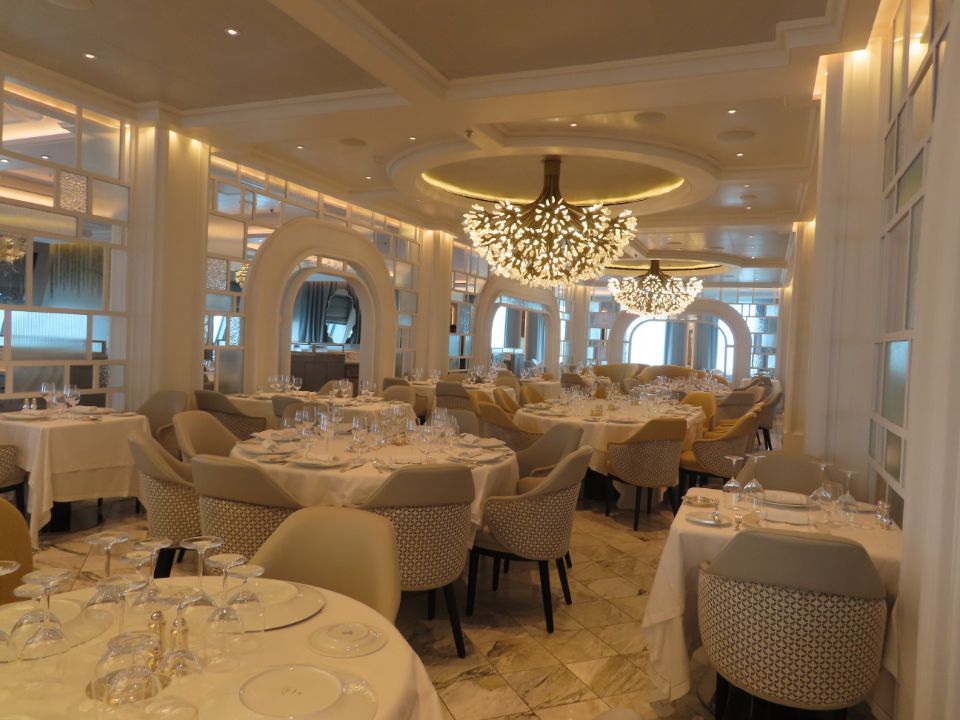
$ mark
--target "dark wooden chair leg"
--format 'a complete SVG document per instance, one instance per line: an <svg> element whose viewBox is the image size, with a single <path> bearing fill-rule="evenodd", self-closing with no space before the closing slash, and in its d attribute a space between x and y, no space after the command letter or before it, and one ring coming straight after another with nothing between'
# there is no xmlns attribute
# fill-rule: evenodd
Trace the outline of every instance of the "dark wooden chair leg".
<svg viewBox="0 0 960 720"><path fill-rule="evenodd" d="M633 519L633 530L638 531L640 509L642 494L642 490L639 486L635 486L635 497Z"/></svg>
<svg viewBox="0 0 960 720"><path fill-rule="evenodd" d="M607 518L610 514L611 502L611 498L613 487L612 479L607 478L607 487L605 488L604 501L604 513Z"/></svg>
<svg viewBox="0 0 960 720"><path fill-rule="evenodd" d="M141 502L137 498L135 501L135 514L140 515L142 511L142 507Z"/></svg>
<svg viewBox="0 0 960 720"><path fill-rule="evenodd" d="M493 560L492 588L493 592L494 591L498 590L500 573L501 567L501 557L494 557Z"/></svg>
<svg viewBox="0 0 960 720"><path fill-rule="evenodd" d="M454 584L451 583L443 587L445 601L457 651L458 657L464 658L466 653L464 640L458 612Z"/></svg>
<svg viewBox="0 0 960 720"><path fill-rule="evenodd" d="M503 571L504 575L509 573L510 565L510 561L508 558L504 558L502 568L503 566Z"/></svg>
<svg viewBox="0 0 960 720"><path fill-rule="evenodd" d="M169 548L164 548L159 551L154 573L154 578L165 578L169 577L176 552L176 548L171 547Z"/></svg>
<svg viewBox="0 0 960 720"><path fill-rule="evenodd" d="M559 558L555 560L557 567L565 602L568 605L572 604L572 597L570 591L565 565L562 559Z"/></svg>
<svg viewBox="0 0 960 720"><path fill-rule="evenodd" d="M647 488L647 506L646 511L648 515L652 513L652 505L654 492L654 488Z"/></svg>
<svg viewBox="0 0 960 720"><path fill-rule="evenodd" d="M428 592L427 612L427 616L429 620L433 620L436 615L436 590L431 588Z"/></svg>
<svg viewBox="0 0 960 720"><path fill-rule="evenodd" d="M673 514L676 515L679 509L678 488L677 486L672 486L667 488L667 493Z"/></svg>
<svg viewBox="0 0 960 720"><path fill-rule="evenodd" d="M554 626L552 600L550 589L549 567L546 561L538 561L542 599L547 632L553 634Z"/></svg>
<svg viewBox="0 0 960 720"><path fill-rule="evenodd" d="M26 482L19 484L15 489L15 504L18 510L22 515L26 515Z"/></svg>
<svg viewBox="0 0 960 720"><path fill-rule="evenodd" d="M565 554L565 559L566 567L568 568L572 568L573 566L571 555L569 551Z"/></svg>
<svg viewBox="0 0 960 720"><path fill-rule="evenodd" d="M771 451L773 450L772 445L772 441L771 432L770 428L763 428L764 444L766 450Z"/></svg>
<svg viewBox="0 0 960 720"><path fill-rule="evenodd" d="M179 563L183 561L185 555L186 549L184 548L180 548L179 551L177 558L177 562Z"/></svg>
<svg viewBox="0 0 960 720"><path fill-rule="evenodd" d="M468 617L473 615L476 591L476 587L479 559L479 553L471 549L469 562L467 596L466 607L466 614Z"/></svg>

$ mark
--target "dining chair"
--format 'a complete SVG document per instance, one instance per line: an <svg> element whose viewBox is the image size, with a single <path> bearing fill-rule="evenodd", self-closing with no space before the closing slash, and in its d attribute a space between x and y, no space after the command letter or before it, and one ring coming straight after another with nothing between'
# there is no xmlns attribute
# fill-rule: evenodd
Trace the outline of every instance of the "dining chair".
<svg viewBox="0 0 960 720"><path fill-rule="evenodd" d="M585 446L564 457L543 482L528 492L513 496L496 496L488 498L484 505L484 518L483 529L477 533L469 558L466 615L473 616L480 555L494 557L496 581L499 560L538 562L542 600L547 632L552 633L554 629L552 598L550 590L549 562L555 561L566 605L572 603L564 559L569 550L574 515L581 482L585 476L593 450L590 446Z"/></svg>
<svg viewBox="0 0 960 720"><path fill-rule="evenodd" d="M284 521L251 559L251 563L265 567L265 577L317 586L348 596L373 608L391 622L395 622L400 603L401 585L395 529L389 519L363 510L340 507L313 506L297 510Z"/></svg>
<svg viewBox="0 0 960 720"><path fill-rule="evenodd" d="M716 414L717 404L716 397L712 392L695 391L687 393L681 401L681 404L700 407L706 418L704 425L704 429L708 431L712 429Z"/></svg>
<svg viewBox="0 0 960 720"><path fill-rule="evenodd" d="M562 388L587 387L588 384L579 374L567 372L561 374L560 380Z"/></svg>
<svg viewBox="0 0 960 720"><path fill-rule="evenodd" d="M610 476L635 487L635 502L633 522L634 531L638 530L642 490L647 489L647 514L651 513L654 491L662 488L666 489L674 515L680 506L676 488L679 483L679 465L682 446L687 430L687 422L682 419L657 418L646 423L624 442L607 444L607 463ZM609 515L610 497L608 493L604 514Z"/></svg>
<svg viewBox="0 0 960 720"><path fill-rule="evenodd" d="M758 386L764 388L764 394L761 399L765 399L773 393L773 382L771 378L763 376L756 376L746 385L741 387L740 389L745 389Z"/></svg>
<svg viewBox="0 0 960 720"><path fill-rule="evenodd" d="M739 532L698 575L698 620L703 647L717 673L716 720L734 720L750 716L783 717L787 708L817 712L822 719L846 717L846 710L865 699L880 674L888 609L882 579L865 549L857 542L844 538L787 531L752 529Z"/></svg>
<svg viewBox="0 0 960 720"><path fill-rule="evenodd" d="M736 424L740 419L741 416L735 419L730 419L715 421L713 430L705 431L703 435L704 438L712 438L719 437ZM756 403L750 408L749 412L758 416L759 423L759 416L764 407L764 403ZM759 431L755 437L755 441L759 442Z"/></svg>
<svg viewBox="0 0 960 720"><path fill-rule="evenodd" d="M639 386L639 381L634 377L628 377L622 379L619 384L621 392L628 395L635 387Z"/></svg>
<svg viewBox="0 0 960 720"><path fill-rule="evenodd" d="M237 437L212 415L203 411L196 410L181 412L174 416L173 423L178 444L184 459L189 462L195 455L202 454L228 456L238 441Z"/></svg>
<svg viewBox="0 0 960 720"><path fill-rule="evenodd" d="M26 492L29 476L17 463L20 451L16 445L5 444L0 446L0 494L13 493L15 505L21 514L25 515L27 511L26 502Z"/></svg>
<svg viewBox="0 0 960 720"><path fill-rule="evenodd" d="M505 387L495 387L493 393L495 404L511 417L520 409L520 406L506 390Z"/></svg>
<svg viewBox="0 0 960 720"><path fill-rule="evenodd" d="M466 409L477 413L478 409L474 400L460 382L439 381L436 386L436 406L440 408L455 409Z"/></svg>
<svg viewBox="0 0 960 720"><path fill-rule="evenodd" d="M680 457L681 484L680 493L682 497L686 478L699 483L710 477L728 479L733 471L732 462L726 458L732 456L743 457L755 440L754 436L756 431L758 419L755 413L750 412L739 419L735 425L716 437L694 441L691 450L681 452Z"/></svg>
<svg viewBox="0 0 960 720"><path fill-rule="evenodd" d="M545 370L541 376L541 380L549 382L556 382L557 378L556 374Z"/></svg>
<svg viewBox="0 0 960 720"><path fill-rule="evenodd" d="M317 393L322 396L328 396L331 392L340 390L340 380L334 379L326 382ZM355 395L355 389L351 380L350 398Z"/></svg>
<svg viewBox="0 0 960 720"><path fill-rule="evenodd" d="M507 371L505 372L499 372L493 383L499 387L512 388L519 398L520 384L517 378L513 373Z"/></svg>
<svg viewBox="0 0 960 720"><path fill-rule="evenodd" d="M519 472L518 493L524 493L539 485L556 466L562 458L578 449L582 438L583 430L580 425L571 423L558 423L539 436L530 446L517 452L516 457Z"/></svg>
<svg viewBox="0 0 960 720"><path fill-rule="evenodd" d="M283 418L285 414L285 409L293 405L303 405L303 400L297 397L293 397L281 395L274 395L271 399L272 410L274 415L278 418Z"/></svg>
<svg viewBox="0 0 960 720"><path fill-rule="evenodd" d="M253 433L266 429L266 418L246 415L241 411L222 393L205 390L195 390L195 394L198 410L206 412L219 421L232 433L241 440L249 439Z"/></svg>
<svg viewBox="0 0 960 720"><path fill-rule="evenodd" d="M172 458L157 440L141 431L128 435L128 444L139 474L139 496L147 511L148 537L170 539L175 545L160 551L155 570L155 577L169 577L177 545L182 539L197 536L202 533L197 496L192 479L191 465Z"/></svg>
<svg viewBox="0 0 960 720"><path fill-rule="evenodd" d="M763 435L763 443L766 450L773 451L771 432L775 423L777 408L783 397L782 391L778 391L769 395L763 402L763 408L759 414L759 419L758 426Z"/></svg>
<svg viewBox="0 0 960 720"><path fill-rule="evenodd" d="M527 432L519 428L511 418L497 405L487 402L477 402L478 414L480 425L480 433L482 437L490 437L502 440L515 452L531 446L542 434Z"/></svg>
<svg viewBox="0 0 960 720"><path fill-rule="evenodd" d="M716 382L727 387L730 387L730 383L725 376L719 374L713 373L709 375L711 379Z"/></svg>
<svg viewBox="0 0 960 720"><path fill-rule="evenodd" d="M172 422L173 417L178 413L187 409L188 397L185 392L173 390L166 390L153 393L136 411L147 418L152 435L170 454L179 460L181 456Z"/></svg>
<svg viewBox="0 0 960 720"><path fill-rule="evenodd" d="M717 402L716 415L716 421L733 420L738 419L749 411L757 403L753 393L743 390L737 390L731 392Z"/></svg>
<svg viewBox="0 0 960 720"><path fill-rule="evenodd" d="M448 414L456 419L458 428L461 434L469 434L479 436L480 432L479 420L477 414L471 410L461 409L448 409Z"/></svg>
<svg viewBox="0 0 960 720"><path fill-rule="evenodd" d="M822 482L820 467L821 460L815 456L781 450L755 454L748 459L737 477L742 486L755 477L765 490L793 492L808 495L818 488Z"/></svg>
<svg viewBox="0 0 960 720"><path fill-rule="evenodd" d="M32 545L29 530L23 514L9 502L0 497L0 559L17 561L20 565L19 570L4 576L0 577L0 605L17 601L13 594L13 590L20 585L22 576L33 570L33 558Z"/></svg>
<svg viewBox="0 0 960 720"><path fill-rule="evenodd" d="M410 387L410 382L405 379L396 377L384 377L382 385L382 390L385 391L391 387L395 386Z"/></svg>
<svg viewBox="0 0 960 720"><path fill-rule="evenodd" d="M387 401L401 401L408 404L413 407L416 401L416 395L412 386L402 386L396 385L386 389L382 393L383 399Z"/></svg>
<svg viewBox="0 0 960 720"><path fill-rule="evenodd" d="M207 455L198 455L191 463L199 507L202 534L220 537L225 541L220 552L237 553L249 558L254 555L279 525L302 505L254 462Z"/></svg>
<svg viewBox="0 0 960 720"><path fill-rule="evenodd" d="M525 405L530 404L536 404L546 402L544 397L537 388L529 385L522 385L520 391L520 396L521 404Z"/></svg>
<svg viewBox="0 0 960 720"><path fill-rule="evenodd" d="M390 519L396 533L401 590L405 592L428 591L428 618L435 618L436 590L442 588L458 656L465 657L466 653L457 607L455 584L462 575L469 549L470 529L470 507L476 493L471 470L464 465L440 464L427 467L405 468L393 472L364 504L363 509Z"/></svg>

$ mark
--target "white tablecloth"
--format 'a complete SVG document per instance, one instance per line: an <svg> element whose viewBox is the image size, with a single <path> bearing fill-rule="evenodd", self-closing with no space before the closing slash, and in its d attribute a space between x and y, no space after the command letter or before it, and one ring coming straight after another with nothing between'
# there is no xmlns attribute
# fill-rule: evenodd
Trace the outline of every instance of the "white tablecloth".
<svg viewBox="0 0 960 720"><path fill-rule="evenodd" d="M562 387L560 381L552 381L525 379L520 379L520 385L527 387L531 387L538 391L545 400L557 399L561 397L561 393Z"/></svg>
<svg viewBox="0 0 960 720"><path fill-rule="evenodd" d="M645 422L664 415L647 404L627 405L619 410L610 410L607 401L595 400L575 404L567 407L554 405L568 414L561 416L551 415L524 407L515 414L514 421L522 429L529 432L542 433L557 424L572 423L581 426L583 430L581 446L590 445L594 450L590 464L591 468L600 473L607 473L606 456L607 445L612 442L622 442L632 436ZM676 410L687 421L687 435L684 442L684 449L688 449L693 441L702 435L705 417L701 409L691 406L685 406ZM604 406L604 415L598 419L589 415L589 408ZM633 421L628 423L613 422L613 418L622 418Z"/></svg>
<svg viewBox="0 0 960 720"><path fill-rule="evenodd" d="M650 668L648 673L658 688L672 700L680 698L690 690L689 656L700 644L698 618L697 583L701 563L712 560L737 532L732 527L716 528L695 525L686 520L687 513L695 510L683 503L672 525L649 595L641 630L647 641ZM897 598L901 552L901 534L899 530L860 529L843 527L830 530L835 536L853 539L865 547L878 570L887 592L888 604L892 607ZM897 641L895 623L889 625L883 667L895 677ZM772 523L764 525L772 528L815 532L815 527ZM692 494L721 497L721 491L694 487ZM862 522L868 522L873 516L865 516Z"/></svg>
<svg viewBox="0 0 960 720"><path fill-rule="evenodd" d="M272 399L273 393L254 396L230 396L231 402L245 414L267 419L267 428L279 428L279 419L273 414ZM358 416L365 417L369 423L378 418L380 410L392 406L392 403L380 402L367 402L354 398L336 398L333 402L341 411L345 419L349 421ZM310 394L290 395L305 402L325 404L329 402L329 398ZM407 417L415 418L413 408L407 404Z"/></svg>
<svg viewBox="0 0 960 720"><path fill-rule="evenodd" d="M34 547L38 545L39 530L49 521L54 500L64 502L105 497L125 497L138 495L139 479L127 441L129 434L139 431L150 434L149 422L142 416L113 417L105 415L102 420L93 422L72 418L30 421L9 420L0 415L0 443L18 446L18 465L30 473L28 507L30 514L30 530Z"/></svg>
<svg viewBox="0 0 960 720"><path fill-rule="evenodd" d="M378 471L371 463L344 471L340 468L322 469L303 467L288 462L284 464L257 463L265 471L303 505L359 506L366 502L388 477L389 473ZM475 530L481 526L484 502L493 495L516 495L519 473L515 455L510 452L499 461L471 465L476 494L471 509L471 519ZM366 453L370 460L377 456L382 462L389 462L393 458L420 459L421 453L411 445L403 446L389 446ZM349 440L336 438L330 442L330 452L352 460L356 457L348 450ZM243 445L237 445L230 456L248 460L257 459L244 451ZM432 454L433 462L454 462L444 452L435 450ZM323 450L323 440L318 440L316 449Z"/></svg>
<svg viewBox="0 0 960 720"><path fill-rule="evenodd" d="M306 664L360 676L368 682L378 698L377 720L441 720L444 716L440 701L421 661L393 625L374 610L355 600L331 591L320 589L327 602L321 612L302 622L262 633L262 647L255 653L239 656L239 667L229 672L206 672L194 678L186 678L174 683L159 696L172 695L197 705L204 720L243 720L262 717L246 709L239 701L238 690L247 679L273 666L288 664ZM28 674L21 683L7 688L0 682L0 711L5 715L42 720L97 720L97 705L85 697L84 688L91 679L97 660L104 650L107 640L117 632L115 627L98 637L46 662L56 661L62 669L60 690L32 699L27 684L36 674L20 663L4 666L0 673ZM344 622L361 622L379 628L389 639L382 649L363 657L342 659L326 657L311 649L308 643L309 634L323 626ZM93 593L91 588L65 594L57 597L83 602ZM191 649L200 647L200 629L190 629ZM210 578L210 591L219 590L220 578ZM159 583L184 582L181 578Z"/></svg>

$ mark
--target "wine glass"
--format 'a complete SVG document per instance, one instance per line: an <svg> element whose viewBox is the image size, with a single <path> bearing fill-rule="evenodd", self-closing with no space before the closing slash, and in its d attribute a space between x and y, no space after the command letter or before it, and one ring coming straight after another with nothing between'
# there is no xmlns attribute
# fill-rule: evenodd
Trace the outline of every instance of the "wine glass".
<svg viewBox="0 0 960 720"><path fill-rule="evenodd" d="M219 553L208 558L206 562L211 567L220 571L222 576L221 596L222 598L226 590L228 574L229 570L236 566L244 564L247 560L245 556L234 553Z"/></svg>
<svg viewBox="0 0 960 720"><path fill-rule="evenodd" d="M37 626L26 639L20 651L20 658L25 659L40 659L66 652L70 646L58 619L51 611L51 596L54 590L73 574L70 570L55 568L47 568L29 572L23 576L23 582L28 585L39 585L43 590L43 605L38 622L28 623ZM31 612L16 622L13 631L13 635L28 624L23 622Z"/></svg>
<svg viewBox="0 0 960 720"><path fill-rule="evenodd" d="M118 634L109 640L106 648L96 664L90 688L92 700L106 701L110 686L120 674L135 668L149 668L152 654L158 649L159 640L153 633L145 631L135 631Z"/></svg>
<svg viewBox="0 0 960 720"><path fill-rule="evenodd" d="M743 487L742 496L748 509L759 518L762 516L763 501L764 497L763 492L763 488L758 478L758 470L761 459L765 456L757 454L752 454L748 456L753 460L753 470L752 477Z"/></svg>
<svg viewBox="0 0 960 720"><path fill-rule="evenodd" d="M103 689L97 689L102 701L100 717L104 720L131 720L145 717L149 701L161 692L162 686L161 677L147 666L138 665L118 671L104 683Z"/></svg>
<svg viewBox="0 0 960 720"><path fill-rule="evenodd" d="M430 461L430 451L435 437L434 430L431 426L425 425L415 428L414 437L415 444L422 454L422 462L426 464Z"/></svg>
<svg viewBox="0 0 960 720"><path fill-rule="evenodd" d="M70 384L72 385L64 385L63 390L63 397L67 406L71 409L77 406L80 402L80 396L78 386Z"/></svg>
<svg viewBox="0 0 960 720"><path fill-rule="evenodd" d="M726 482L722 488L726 502L728 508L734 510L741 509L740 504L742 500L742 493L743 487L737 478L743 459L741 456L733 455L724 455L725 459L730 462L732 471L731 478Z"/></svg>
<svg viewBox="0 0 960 720"><path fill-rule="evenodd" d="M85 537L85 542L95 547L99 547L103 550L105 557L105 567L104 576L111 576L111 552L113 547L118 544L125 542L129 539L128 535L118 532L106 531Z"/></svg>
<svg viewBox="0 0 960 720"><path fill-rule="evenodd" d="M264 575L265 570L262 566L250 564L244 564L230 568L227 572L230 578L241 579L241 585L228 593L226 603L236 611L243 622L247 633L256 632L263 632L265 628L265 618L264 603L248 580ZM258 638L254 644L259 644Z"/></svg>
<svg viewBox="0 0 960 720"><path fill-rule="evenodd" d="M303 384L302 377L296 376L292 376L292 383L293 389L297 392L299 392Z"/></svg>
<svg viewBox="0 0 960 720"><path fill-rule="evenodd" d="M838 502L842 518L845 524L854 525L857 508L857 500L852 494L850 489L857 474L854 470L839 470L840 474L843 479L842 488L842 493L839 498Z"/></svg>
<svg viewBox="0 0 960 720"><path fill-rule="evenodd" d="M327 457L330 453L330 444L335 432L335 425L333 416L330 414L321 413L318 419L317 426L324 441L324 452Z"/></svg>
<svg viewBox="0 0 960 720"><path fill-rule="evenodd" d="M184 599L189 601L184 607L199 605L215 606L213 600L203 589L203 579L206 556L211 551L216 550L223 546L224 541L221 537L203 535L205 536L197 536L181 540L180 544L182 548L197 551L197 571L196 592Z"/></svg>
<svg viewBox="0 0 960 720"><path fill-rule="evenodd" d="M46 407L50 408L50 398L57 393L56 383L47 381L41 383L39 392L41 397L45 400Z"/></svg>
<svg viewBox="0 0 960 720"><path fill-rule="evenodd" d="M0 663L10 662L16 659L17 654L10 635L5 631L0 628ZM12 560L0 560L0 576L10 575L20 569L20 563Z"/></svg>

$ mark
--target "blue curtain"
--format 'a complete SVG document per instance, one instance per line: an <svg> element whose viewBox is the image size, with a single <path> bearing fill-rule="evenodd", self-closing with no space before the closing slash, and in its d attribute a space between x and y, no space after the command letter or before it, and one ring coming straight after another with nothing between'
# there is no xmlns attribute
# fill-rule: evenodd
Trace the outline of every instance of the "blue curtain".
<svg viewBox="0 0 960 720"><path fill-rule="evenodd" d="M304 283L300 290L295 303L292 324L292 341L302 343L317 343L332 342L326 331L326 322L343 323L351 313L350 302L355 310L355 322L352 334L345 340L344 344L359 344L361 335L361 322L358 298L347 282L323 281L312 281ZM330 298L339 290L344 290L348 293L350 300L330 303Z"/></svg>
<svg viewBox="0 0 960 720"><path fill-rule="evenodd" d="M682 366L686 364L686 339L687 323L683 321L667 321L665 334L664 363L669 364L678 365Z"/></svg>
<svg viewBox="0 0 960 720"><path fill-rule="evenodd" d="M695 353L693 365L694 368L710 370L717 366L718 328L715 318L708 322L700 321L695 324Z"/></svg>

